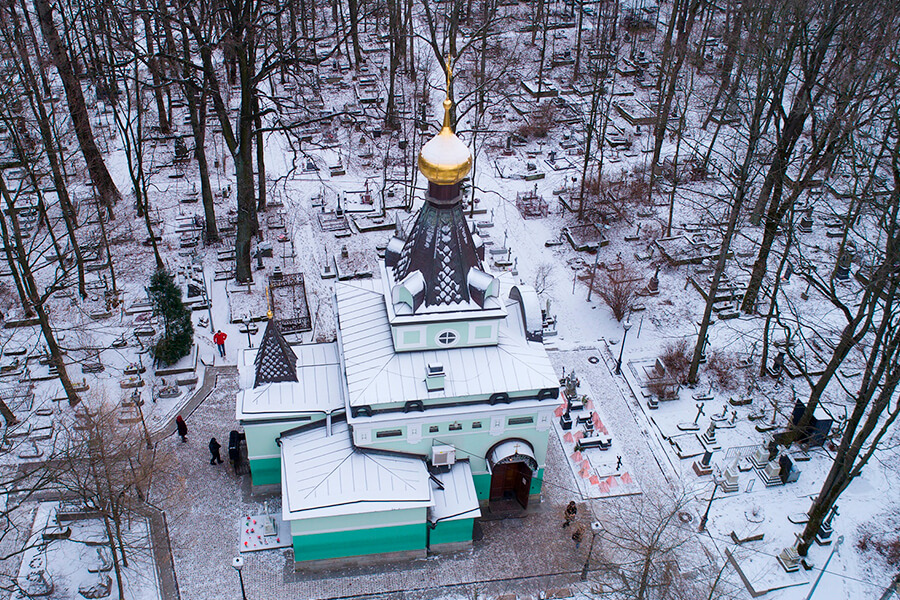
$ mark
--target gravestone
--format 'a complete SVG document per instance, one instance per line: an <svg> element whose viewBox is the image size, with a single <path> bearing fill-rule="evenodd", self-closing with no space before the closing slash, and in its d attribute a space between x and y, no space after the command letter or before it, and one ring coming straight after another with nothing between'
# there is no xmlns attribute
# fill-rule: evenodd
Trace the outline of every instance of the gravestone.
<svg viewBox="0 0 900 600"><path fill-rule="evenodd" d="M839 258L834 273L834 278L841 281L849 280L851 266L854 259L856 250L855 246L848 242Z"/></svg>
<svg viewBox="0 0 900 600"><path fill-rule="evenodd" d="M711 420L707 430L700 436L700 440L706 448L716 450L714 449L719 449L719 445L716 439L716 422Z"/></svg>
<svg viewBox="0 0 900 600"><path fill-rule="evenodd" d="M777 378L782 374L784 366L785 352L779 352L775 359L774 359L771 367L769 370L769 374L773 377Z"/></svg>
<svg viewBox="0 0 900 600"><path fill-rule="evenodd" d="M798 229L801 233L812 233L812 227L813 223L812 216L812 207L810 207L801 217L799 224Z"/></svg>
<svg viewBox="0 0 900 600"><path fill-rule="evenodd" d="M712 474L713 468L711 462L713 452L706 450L700 459L694 461L692 466L697 476L704 476Z"/></svg>
<svg viewBox="0 0 900 600"><path fill-rule="evenodd" d="M800 543L800 536L797 534L797 540L793 546L784 548L780 554L777 557L778 562L786 572L795 572L799 570L801 560L798 551L798 547Z"/></svg>
<svg viewBox="0 0 900 600"><path fill-rule="evenodd" d="M739 482L739 471L736 462L724 470L719 484L723 492L729 493L738 491L740 485Z"/></svg>
<svg viewBox="0 0 900 600"><path fill-rule="evenodd" d="M831 524L834 517L840 514L837 505L833 505L828 515L822 524L816 536L815 540L818 545L828 545L832 542L831 538L833 531L832 525Z"/></svg>
<svg viewBox="0 0 900 600"><path fill-rule="evenodd" d="M659 295L659 280L658 278L659 268L657 268L656 271L649 281L647 288L647 292L651 295Z"/></svg>

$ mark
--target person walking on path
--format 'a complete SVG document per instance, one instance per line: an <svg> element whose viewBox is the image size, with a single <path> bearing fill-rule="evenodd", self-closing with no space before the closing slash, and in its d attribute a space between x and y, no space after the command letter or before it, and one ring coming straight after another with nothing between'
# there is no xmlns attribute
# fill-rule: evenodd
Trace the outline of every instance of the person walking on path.
<svg viewBox="0 0 900 600"><path fill-rule="evenodd" d="M564 523L562 524L562 528L565 528L571 525L574 520L577 513L577 506L574 500L570 501L564 512Z"/></svg>
<svg viewBox="0 0 900 600"><path fill-rule="evenodd" d="M580 547L581 541L582 543L584 532L584 526L579 524L575 530L572 535L572 539L575 543L576 551Z"/></svg>
<svg viewBox="0 0 900 600"><path fill-rule="evenodd" d="M211 455L210 465L220 464L224 462L220 456L220 445L214 437L209 441L209 448Z"/></svg>
<svg viewBox="0 0 900 600"><path fill-rule="evenodd" d="M227 338L227 334L226 334L219 329L213 337L213 341L217 346L221 357L226 357L225 345L225 341Z"/></svg>
<svg viewBox="0 0 900 600"><path fill-rule="evenodd" d="M175 419L177 431L178 434L181 438L182 443L186 442L186 437L188 429L184 420L181 415L177 415L176 419Z"/></svg>

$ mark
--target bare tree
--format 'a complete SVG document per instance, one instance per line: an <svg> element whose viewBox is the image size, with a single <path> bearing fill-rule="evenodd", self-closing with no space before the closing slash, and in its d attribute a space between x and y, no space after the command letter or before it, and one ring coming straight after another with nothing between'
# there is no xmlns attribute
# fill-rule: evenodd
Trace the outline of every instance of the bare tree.
<svg viewBox="0 0 900 600"><path fill-rule="evenodd" d="M690 563L688 556L695 557L707 567L715 561L695 548L688 552L694 532L688 529L682 521L684 515L690 516L693 496L688 493L665 489L658 489L652 492L620 499L609 506L602 520L604 531L597 537L600 547L597 573L603 586L594 590L599 596L640 600L655 598L717 598L721 571L714 578L689 580L680 574L698 566Z"/></svg>
<svg viewBox="0 0 900 600"><path fill-rule="evenodd" d="M112 215L112 209L121 196L107 169L102 155L95 141L81 87L68 55L68 50L61 37L54 21L53 10L50 0L33 0L44 38L65 90L70 114L77 138L91 179L108 213Z"/></svg>
<svg viewBox="0 0 900 600"><path fill-rule="evenodd" d="M102 518L112 559L120 598L124 596L125 582L121 568L128 567L129 555L146 547L132 544L127 533L131 520L129 519L144 502L154 472L161 466L156 463L155 451L139 442L145 435L138 423L123 423L119 407L102 397L92 397L76 413L76 426L71 429L64 452L56 463L58 484L86 506L99 512Z"/></svg>
<svg viewBox="0 0 900 600"><path fill-rule="evenodd" d="M595 291L610 309L617 321L621 321L632 309L638 292L641 288L643 278L632 265L623 265L620 269L604 271L596 280L593 285Z"/></svg>

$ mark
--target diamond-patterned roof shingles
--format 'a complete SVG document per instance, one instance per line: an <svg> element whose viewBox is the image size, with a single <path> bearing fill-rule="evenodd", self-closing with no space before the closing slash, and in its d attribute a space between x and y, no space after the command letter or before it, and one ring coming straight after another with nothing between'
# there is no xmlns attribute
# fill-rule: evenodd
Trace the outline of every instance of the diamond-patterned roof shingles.
<svg viewBox="0 0 900 600"><path fill-rule="evenodd" d="M255 359L255 375L254 388L267 383L297 382L296 363L296 356L282 335L274 319L269 319L260 347Z"/></svg>

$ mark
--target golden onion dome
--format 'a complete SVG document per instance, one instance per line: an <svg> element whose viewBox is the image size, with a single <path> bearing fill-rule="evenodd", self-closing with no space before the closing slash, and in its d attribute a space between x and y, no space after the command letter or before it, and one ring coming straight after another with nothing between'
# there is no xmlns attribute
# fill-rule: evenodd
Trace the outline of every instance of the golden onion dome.
<svg viewBox="0 0 900 600"><path fill-rule="evenodd" d="M432 183L442 185L451 185L459 182L471 171L472 159L470 151L456 135L450 125L450 109L453 103L449 98L444 100L443 104L445 112L443 126L439 133L422 147L418 160L419 170Z"/></svg>

